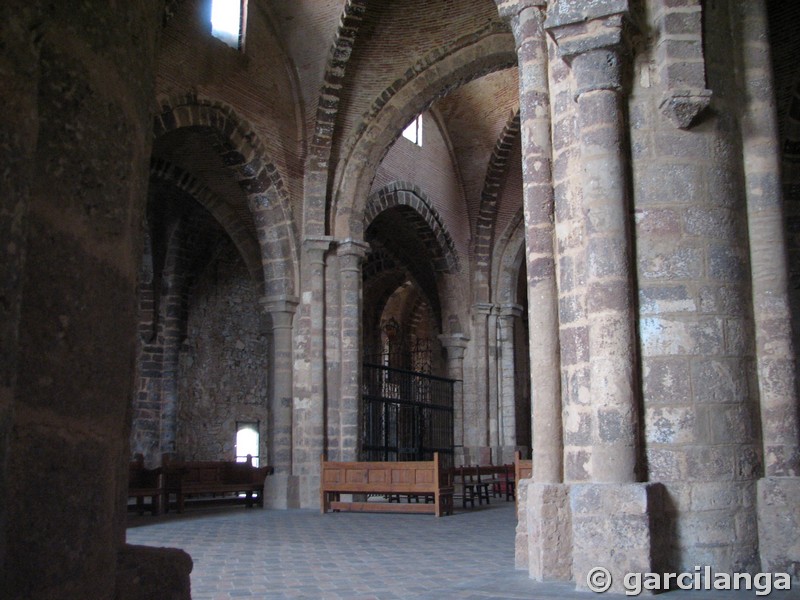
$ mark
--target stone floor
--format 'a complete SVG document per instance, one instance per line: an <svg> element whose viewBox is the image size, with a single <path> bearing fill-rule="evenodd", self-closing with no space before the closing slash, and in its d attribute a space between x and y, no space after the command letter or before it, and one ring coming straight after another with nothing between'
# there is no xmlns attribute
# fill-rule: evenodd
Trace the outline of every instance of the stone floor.
<svg viewBox="0 0 800 600"><path fill-rule="evenodd" d="M573 584L533 582L525 572L514 570L514 540L515 516L512 503L495 501L492 505L441 518L425 515L337 513L323 515L316 511L302 510L279 511L238 508L188 509L183 515L151 516L131 516L127 542L134 544L176 547L186 550L195 560L191 580L193 600L265 599L291 599L295 598L363 600L372 599L437 600L455 598L470 600L491 599L585 600L590 597L627 598L617 595L575 591ZM693 591L668 592L668 600L715 600L763 598L753 592ZM774 591L768 598L784 600L800 598L800 590Z"/></svg>

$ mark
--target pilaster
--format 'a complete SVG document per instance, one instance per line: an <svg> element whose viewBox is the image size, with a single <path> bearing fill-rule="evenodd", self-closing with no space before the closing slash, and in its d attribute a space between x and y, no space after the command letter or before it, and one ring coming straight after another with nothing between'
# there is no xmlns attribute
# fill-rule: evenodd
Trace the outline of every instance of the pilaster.
<svg viewBox="0 0 800 600"><path fill-rule="evenodd" d="M441 334L439 340L447 354L447 368L448 378L455 380L453 404L454 410L454 447L463 449L464 439L464 407L463 388L464 370L463 366L465 351L470 340L465 334ZM463 464L463 462L457 462L454 464Z"/></svg>
<svg viewBox="0 0 800 600"><path fill-rule="evenodd" d="M267 463L274 468L274 473L266 481L264 494L265 508L287 508L296 503L296 485L291 474L292 468L293 388L293 344L292 329L295 312L299 302L299 298L288 296L261 298L260 303L271 324L272 340L269 411L267 426Z"/></svg>
<svg viewBox="0 0 800 600"><path fill-rule="evenodd" d="M360 453L359 425L360 421L362 364L361 355L362 331L362 308L363 298L361 264L369 248L368 244L350 239L339 242L336 250L339 261L340 289L341 297L340 329L341 335L341 380L339 418L339 450L340 460L358 460Z"/></svg>
<svg viewBox="0 0 800 600"><path fill-rule="evenodd" d="M298 346L298 357L295 361L293 431L293 453L292 472L298 479L298 501L300 507L315 508L319 506L319 457L325 450L325 405L326 401L325 378L325 259L334 239L323 237L307 237L303 243L303 270L305 284L301 298L301 322L297 337L298 340L306 340L304 344Z"/></svg>

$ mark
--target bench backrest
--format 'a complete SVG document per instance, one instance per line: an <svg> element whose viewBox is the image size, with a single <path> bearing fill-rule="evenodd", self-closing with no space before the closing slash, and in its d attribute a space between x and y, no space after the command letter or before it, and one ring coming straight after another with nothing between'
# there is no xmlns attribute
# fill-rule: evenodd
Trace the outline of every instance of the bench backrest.
<svg viewBox="0 0 800 600"><path fill-rule="evenodd" d="M135 459L129 463L129 489L150 489L160 487L160 483L161 468L148 469L144 467L142 455L136 455Z"/></svg>
<svg viewBox="0 0 800 600"><path fill-rule="evenodd" d="M522 479L527 479L532 478L532 460L523 460L519 451L515 451L515 479L518 483Z"/></svg>
<svg viewBox="0 0 800 600"><path fill-rule="evenodd" d="M165 464L164 469L165 485L169 488L191 485L204 486L239 484L263 484L264 480L268 474L272 473L274 467L255 467L249 462L223 461L170 461Z"/></svg>
<svg viewBox="0 0 800 600"><path fill-rule="evenodd" d="M439 454L435 452L433 461L413 461L381 462L377 461L345 462L327 461L321 456L321 487L324 492L359 493L404 493L413 494L432 493L436 490L449 486L449 476L440 466Z"/></svg>

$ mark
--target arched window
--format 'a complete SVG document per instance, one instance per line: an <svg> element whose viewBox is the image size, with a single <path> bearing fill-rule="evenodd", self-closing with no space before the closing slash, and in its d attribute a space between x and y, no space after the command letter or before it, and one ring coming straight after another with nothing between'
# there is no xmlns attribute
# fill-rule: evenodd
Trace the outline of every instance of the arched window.
<svg viewBox="0 0 800 600"><path fill-rule="evenodd" d="M236 462L246 462L248 454L252 457L252 463L254 467L259 465L259 422L237 422L236 444L235 448L236 458Z"/></svg>

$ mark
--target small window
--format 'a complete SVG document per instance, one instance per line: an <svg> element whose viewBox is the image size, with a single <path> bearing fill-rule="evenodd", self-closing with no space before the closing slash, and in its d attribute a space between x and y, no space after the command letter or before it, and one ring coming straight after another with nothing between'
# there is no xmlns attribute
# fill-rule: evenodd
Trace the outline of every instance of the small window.
<svg viewBox="0 0 800 600"><path fill-rule="evenodd" d="M259 422L237 422L236 443L235 447L236 459L237 462L246 462L248 455L252 456L252 462L253 466L259 466Z"/></svg>
<svg viewBox="0 0 800 600"><path fill-rule="evenodd" d="M404 129L402 135L407 139L420 147L422 144L422 115L419 115Z"/></svg>
<svg viewBox="0 0 800 600"><path fill-rule="evenodd" d="M246 21L246 0L212 0L211 13L212 35L224 42L231 47L239 50L243 49L244 35L244 24Z"/></svg>

